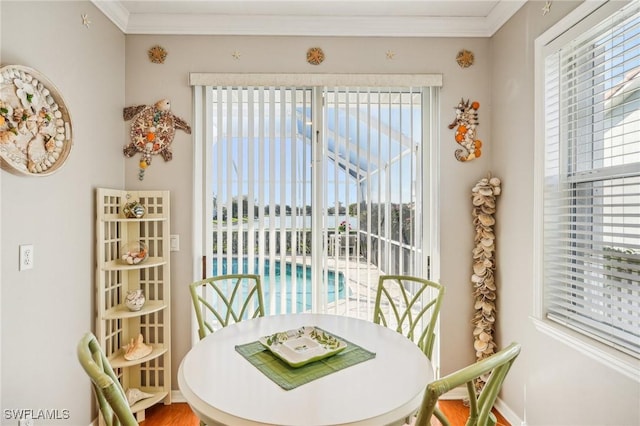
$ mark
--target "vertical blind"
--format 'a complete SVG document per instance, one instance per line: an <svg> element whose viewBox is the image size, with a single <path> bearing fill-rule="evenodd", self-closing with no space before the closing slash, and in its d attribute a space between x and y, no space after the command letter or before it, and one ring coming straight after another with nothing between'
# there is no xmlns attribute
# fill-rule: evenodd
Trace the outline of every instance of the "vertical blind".
<svg viewBox="0 0 640 426"><path fill-rule="evenodd" d="M229 273L255 273L261 274L267 315L315 310L371 319L378 277L382 273L425 275L423 187L423 117L433 101L435 88L324 87L217 86L211 88L210 112L212 133L210 186L213 196L211 270L214 275ZM314 228L312 218L321 218Z"/></svg>
<svg viewBox="0 0 640 426"><path fill-rule="evenodd" d="M323 89L323 166L326 183L323 188L326 205L323 212L325 226L323 239L328 245L323 261L324 281L330 283L325 274L331 271L349 283L349 295L343 303L326 306L325 311L368 319L372 318L378 278L381 273L427 276L422 218L426 204L421 196L424 168L423 121L424 111L432 102L432 88L412 88L332 87Z"/></svg>
<svg viewBox="0 0 640 426"><path fill-rule="evenodd" d="M212 270L215 275L230 273L248 273L261 275L267 314L307 311L311 306L310 294L311 278L309 262L311 251L311 226L308 208L311 204L311 117L312 91L307 88L263 87L217 87L212 90L213 141L212 154L211 189L213 193L213 224Z"/></svg>
<svg viewBox="0 0 640 426"><path fill-rule="evenodd" d="M545 56L544 268L545 302L547 317L640 359L640 4L632 2L580 35L562 43Z"/></svg>

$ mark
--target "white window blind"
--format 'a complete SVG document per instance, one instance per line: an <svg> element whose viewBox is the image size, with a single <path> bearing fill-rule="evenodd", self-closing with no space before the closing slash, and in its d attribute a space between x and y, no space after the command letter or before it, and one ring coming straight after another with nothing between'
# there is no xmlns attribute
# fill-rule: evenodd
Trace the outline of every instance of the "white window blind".
<svg viewBox="0 0 640 426"><path fill-rule="evenodd" d="M640 2L632 2L625 7L571 40L565 41L545 56L545 73L544 114L545 118L544 185L544 269L545 303L547 317L640 359Z"/></svg>

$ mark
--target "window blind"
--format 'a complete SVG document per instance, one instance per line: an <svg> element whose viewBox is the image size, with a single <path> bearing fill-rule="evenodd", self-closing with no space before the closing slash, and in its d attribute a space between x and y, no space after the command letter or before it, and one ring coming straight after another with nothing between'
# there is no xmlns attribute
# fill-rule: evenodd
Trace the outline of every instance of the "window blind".
<svg viewBox="0 0 640 426"><path fill-rule="evenodd" d="M545 57L545 80L544 103L545 114L544 211L544 276L546 313L548 318L639 358L640 353L640 2L632 2L580 35L564 43Z"/></svg>

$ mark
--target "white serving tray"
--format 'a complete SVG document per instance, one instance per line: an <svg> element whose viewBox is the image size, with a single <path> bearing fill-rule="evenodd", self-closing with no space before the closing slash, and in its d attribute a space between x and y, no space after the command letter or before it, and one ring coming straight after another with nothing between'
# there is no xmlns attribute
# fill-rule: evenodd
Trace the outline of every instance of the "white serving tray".
<svg viewBox="0 0 640 426"><path fill-rule="evenodd" d="M275 333L269 336L260 337L259 342L262 344L276 356L294 368L335 355L346 348L347 344L343 341L314 326L303 326L303 327L282 332Z"/></svg>

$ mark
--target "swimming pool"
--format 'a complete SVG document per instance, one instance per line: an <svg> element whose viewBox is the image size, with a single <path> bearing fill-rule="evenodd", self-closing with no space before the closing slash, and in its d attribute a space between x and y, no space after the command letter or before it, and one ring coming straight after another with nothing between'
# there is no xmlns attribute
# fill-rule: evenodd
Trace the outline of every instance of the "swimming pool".
<svg viewBox="0 0 640 426"><path fill-rule="evenodd" d="M311 267L284 261L284 269L282 262L265 260L263 272L259 270L258 259L254 260L254 270L249 272L249 261L246 257L242 259L242 265L241 269L238 257L231 259L231 268L229 269L227 258L221 258L221 270L218 270L218 259L214 258L212 265L213 274L241 273L251 273L260 275L263 291L266 314L292 313L292 296L295 286L295 294L296 312L301 312L312 309ZM328 303L346 298L348 289L344 275L340 272L328 271L327 275ZM285 290L286 308L282 310L281 301L283 287Z"/></svg>

